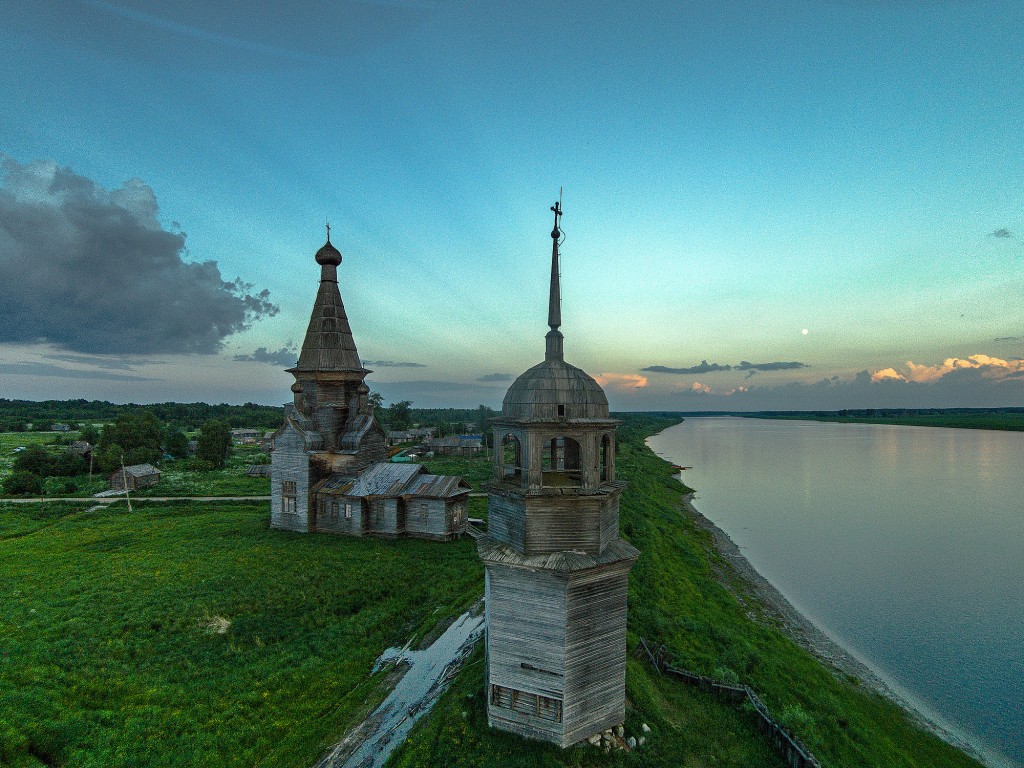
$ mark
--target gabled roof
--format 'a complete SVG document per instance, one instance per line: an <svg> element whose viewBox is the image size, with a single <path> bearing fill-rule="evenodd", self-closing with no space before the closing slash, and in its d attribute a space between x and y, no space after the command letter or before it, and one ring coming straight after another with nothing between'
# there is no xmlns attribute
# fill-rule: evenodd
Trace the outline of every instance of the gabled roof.
<svg viewBox="0 0 1024 768"><path fill-rule="evenodd" d="M123 473L130 476L138 478L161 474L159 470L150 464L140 464L128 466L117 470L111 474L119 475Z"/></svg>
<svg viewBox="0 0 1024 768"><path fill-rule="evenodd" d="M427 474L420 464L399 464L382 462L373 464L357 477L340 474L335 474L313 486L314 493L326 493L337 496L366 497L389 497L450 498L469 493L472 488L461 477L433 475Z"/></svg>
<svg viewBox="0 0 1024 768"><path fill-rule="evenodd" d="M275 438L280 435L287 429L291 429L297 432L303 439L305 450L318 450L322 448L323 442L322 437L317 428L316 422L306 417L297 410L293 404L285 404L285 422L272 434Z"/></svg>
<svg viewBox="0 0 1024 768"><path fill-rule="evenodd" d="M457 476L443 476L423 474L414 477L407 486L403 495L431 498L449 498L469 493L471 489L470 485L462 478Z"/></svg>
<svg viewBox="0 0 1024 768"><path fill-rule="evenodd" d="M406 486L414 476L424 472L423 466L416 464L396 464L383 462L371 465L357 478L350 491L350 495L359 496L397 496L402 495Z"/></svg>

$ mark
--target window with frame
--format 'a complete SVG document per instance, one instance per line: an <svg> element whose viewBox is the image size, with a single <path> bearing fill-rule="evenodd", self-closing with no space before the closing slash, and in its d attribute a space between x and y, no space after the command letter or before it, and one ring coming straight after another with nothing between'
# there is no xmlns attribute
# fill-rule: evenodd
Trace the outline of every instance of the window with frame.
<svg viewBox="0 0 1024 768"><path fill-rule="evenodd" d="M352 519L352 504L349 502L345 502L345 519Z"/></svg>
<svg viewBox="0 0 1024 768"><path fill-rule="evenodd" d="M295 514L297 510L297 483L294 481L288 481L282 481L282 512L285 514Z"/></svg>
<svg viewBox="0 0 1024 768"><path fill-rule="evenodd" d="M553 722L562 722L562 700L492 684L491 689L491 706L503 708Z"/></svg>

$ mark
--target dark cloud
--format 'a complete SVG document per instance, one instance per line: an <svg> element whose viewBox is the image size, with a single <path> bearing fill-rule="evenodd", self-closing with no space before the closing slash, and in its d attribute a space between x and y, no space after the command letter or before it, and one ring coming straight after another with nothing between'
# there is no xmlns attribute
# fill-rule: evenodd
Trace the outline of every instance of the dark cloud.
<svg viewBox="0 0 1024 768"><path fill-rule="evenodd" d="M137 375L112 373L108 371L91 371L65 368L51 363L25 362L23 363L0 363L0 373L8 375L24 375L79 379L119 381L153 381L154 379Z"/></svg>
<svg viewBox="0 0 1024 768"><path fill-rule="evenodd" d="M514 375L506 373L494 373L481 376L475 380L479 382L505 382L512 381L516 378Z"/></svg>
<svg viewBox="0 0 1024 768"><path fill-rule="evenodd" d="M809 367L807 364L800 362L773 362L753 364L747 361L742 361L734 368L741 371L772 371L797 369Z"/></svg>
<svg viewBox="0 0 1024 768"><path fill-rule="evenodd" d="M677 374L699 374L722 371L728 371L732 369L732 365L724 365L716 363L709 364L706 360L702 360L700 364L695 366L683 368L675 368L658 365L651 366L641 369L644 372L651 372Z"/></svg>
<svg viewBox="0 0 1024 768"><path fill-rule="evenodd" d="M998 337L993 340L996 342L1006 342L1019 341L1023 338L1019 336L1007 336L1003 337Z"/></svg>
<svg viewBox="0 0 1024 768"><path fill-rule="evenodd" d="M185 233L165 230L157 219L158 205L152 189L136 178L111 191L51 161L36 161L23 165L0 154L0 308L5 321L0 326L0 342L23 343L47 342L68 351L99 354L216 353L227 336L250 328L255 321L278 313L266 290L257 292L241 279L225 282L215 261L185 262Z"/></svg>
<svg viewBox="0 0 1024 768"><path fill-rule="evenodd" d="M990 237L1003 238L1012 238L1013 236L1012 232L1006 228L1000 228L990 233Z"/></svg>
<svg viewBox="0 0 1024 768"><path fill-rule="evenodd" d="M259 347L253 353L246 355L235 355L233 359L239 362L251 362L271 364L282 367L291 367L297 364L297 352L294 348L284 347L276 351L270 351L265 347Z"/></svg>
<svg viewBox="0 0 1024 768"><path fill-rule="evenodd" d="M81 365L87 365L109 370L118 370L131 371L140 366L159 364L164 364L164 361L150 359L123 357L110 357L65 353L67 354L44 354L44 358Z"/></svg>
<svg viewBox="0 0 1024 768"><path fill-rule="evenodd" d="M682 368L673 368L659 365L651 366L641 369L644 372L651 372L677 374L704 374L714 372L737 370L750 372L788 370L809 367L806 363L798 362L780 362L754 363L744 360L737 365L710 363L706 360L702 360L700 364L695 366Z"/></svg>
<svg viewBox="0 0 1024 768"><path fill-rule="evenodd" d="M424 368L428 366L415 362L402 362L386 360L380 360L378 361L362 361L363 366L373 366L379 368Z"/></svg>

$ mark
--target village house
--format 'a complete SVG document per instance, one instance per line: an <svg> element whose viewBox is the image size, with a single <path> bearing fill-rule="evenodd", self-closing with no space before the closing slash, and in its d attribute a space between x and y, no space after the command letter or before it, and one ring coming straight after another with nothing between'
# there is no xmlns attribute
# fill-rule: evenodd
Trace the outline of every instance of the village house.
<svg viewBox="0 0 1024 768"><path fill-rule="evenodd" d="M69 453L83 457L88 460L93 450L93 446L89 442L80 440L71 443L67 449Z"/></svg>
<svg viewBox="0 0 1024 768"><path fill-rule="evenodd" d="M436 455L446 456L455 455L474 455L483 451L483 438L477 434L428 439L424 444L425 449L432 452Z"/></svg>
<svg viewBox="0 0 1024 768"><path fill-rule="evenodd" d="M244 428L236 428L231 430L232 442L235 444L242 444L249 445L258 443L262 434L260 430Z"/></svg>
<svg viewBox="0 0 1024 768"><path fill-rule="evenodd" d="M136 490L152 486L159 482L161 474L158 469L149 464L140 464L121 468L110 474L108 479L110 490Z"/></svg>
<svg viewBox="0 0 1024 768"><path fill-rule="evenodd" d="M71 431L71 427L69 424L61 423L55 423L50 425L50 431L57 432L67 432Z"/></svg>
<svg viewBox="0 0 1024 768"><path fill-rule="evenodd" d="M469 486L460 477L428 475L418 464L387 464L386 434L376 421L365 378L371 371L362 366L339 290L337 272L343 256L330 242L329 229L327 241L314 257L321 268L320 284L296 367L287 370L296 379L292 386L293 401L285 406L285 423L274 433L271 452L271 528L354 535L408 536L446 540L465 533Z"/></svg>

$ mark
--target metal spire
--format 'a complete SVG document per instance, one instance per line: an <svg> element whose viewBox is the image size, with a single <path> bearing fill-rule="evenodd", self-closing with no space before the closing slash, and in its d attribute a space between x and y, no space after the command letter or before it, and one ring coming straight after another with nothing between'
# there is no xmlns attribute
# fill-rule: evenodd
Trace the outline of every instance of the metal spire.
<svg viewBox="0 0 1024 768"><path fill-rule="evenodd" d="M559 329L561 323L560 300L559 248L561 233L559 225L562 213L561 202L561 189L559 200L550 209L554 214L554 225L551 232L552 244L552 257L550 283L548 323L550 330L546 336L546 360L563 360L562 335Z"/></svg>

